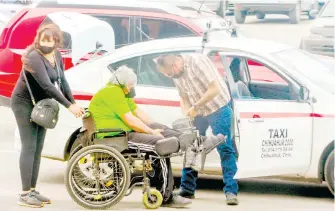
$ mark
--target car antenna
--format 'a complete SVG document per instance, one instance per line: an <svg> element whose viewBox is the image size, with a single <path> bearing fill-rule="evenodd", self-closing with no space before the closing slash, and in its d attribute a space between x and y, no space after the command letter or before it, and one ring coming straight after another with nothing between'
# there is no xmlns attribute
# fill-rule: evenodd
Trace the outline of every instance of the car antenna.
<svg viewBox="0 0 335 211"><path fill-rule="evenodd" d="M205 0L203 0L198 10L198 13L201 13L201 9L203 5Z"/></svg>
<svg viewBox="0 0 335 211"><path fill-rule="evenodd" d="M206 44L207 42L208 44L209 38L209 34L211 30L212 24L212 23L210 20L206 25L208 30L207 30L203 33L202 42L202 46L203 52Z"/></svg>

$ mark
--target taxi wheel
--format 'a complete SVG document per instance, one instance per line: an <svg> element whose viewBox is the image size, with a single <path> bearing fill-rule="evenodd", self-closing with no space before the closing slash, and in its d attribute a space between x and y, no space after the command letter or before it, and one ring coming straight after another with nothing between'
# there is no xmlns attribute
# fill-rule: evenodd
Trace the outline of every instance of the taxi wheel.
<svg viewBox="0 0 335 211"><path fill-rule="evenodd" d="M238 24L243 24L245 21L247 14L247 12L246 11L242 11L235 8L234 15L235 19Z"/></svg>
<svg viewBox="0 0 335 211"><path fill-rule="evenodd" d="M160 207L162 205L163 199L162 195L158 190L154 189L150 189L149 193L151 196L150 198L147 193L148 192L144 192L142 200L144 206L148 209L156 209Z"/></svg>
<svg viewBox="0 0 335 211"><path fill-rule="evenodd" d="M70 150L70 158L77 152L81 149L83 148L82 143L81 145L80 140L78 137L73 143Z"/></svg>
<svg viewBox="0 0 335 211"><path fill-rule="evenodd" d="M325 179L327 183L327 185L329 189L332 193L334 196L334 149L328 156L327 160L326 161L324 171Z"/></svg>
<svg viewBox="0 0 335 211"><path fill-rule="evenodd" d="M294 9L292 9L289 13L290 23L293 24L298 24L300 21L300 14L301 16L300 6L301 5L297 4Z"/></svg>
<svg viewBox="0 0 335 211"><path fill-rule="evenodd" d="M257 13L256 15L257 19L264 19L266 15L265 13Z"/></svg>

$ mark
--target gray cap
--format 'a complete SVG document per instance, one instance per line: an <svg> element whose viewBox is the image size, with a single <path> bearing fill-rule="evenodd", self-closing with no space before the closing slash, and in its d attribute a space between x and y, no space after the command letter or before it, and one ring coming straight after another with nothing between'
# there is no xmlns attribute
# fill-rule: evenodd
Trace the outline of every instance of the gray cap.
<svg viewBox="0 0 335 211"><path fill-rule="evenodd" d="M124 65L120 67L112 73L112 77L110 79L110 83L116 85L120 85L118 84L124 85L131 84L136 85L137 83L137 77L133 69L128 67L125 65Z"/></svg>

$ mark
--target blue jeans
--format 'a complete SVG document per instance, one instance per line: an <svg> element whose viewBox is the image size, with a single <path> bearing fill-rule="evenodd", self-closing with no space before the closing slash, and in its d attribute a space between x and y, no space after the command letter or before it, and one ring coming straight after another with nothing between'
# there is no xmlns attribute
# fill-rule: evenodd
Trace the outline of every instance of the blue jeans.
<svg viewBox="0 0 335 211"><path fill-rule="evenodd" d="M234 193L236 196L238 191L238 186L237 181L233 179L237 171L236 158L235 151L233 147L231 136L231 126L232 110L230 103L211 114L207 116L203 117L197 116L194 123L201 135L205 135L207 130L210 125L214 135L222 134L228 137L227 138L226 142L218 146L217 150L220 156L223 178L224 184L225 182L224 191L226 193ZM198 172L190 168L185 168L182 170L181 185L182 190L191 194L194 194L196 187L196 181L198 177Z"/></svg>

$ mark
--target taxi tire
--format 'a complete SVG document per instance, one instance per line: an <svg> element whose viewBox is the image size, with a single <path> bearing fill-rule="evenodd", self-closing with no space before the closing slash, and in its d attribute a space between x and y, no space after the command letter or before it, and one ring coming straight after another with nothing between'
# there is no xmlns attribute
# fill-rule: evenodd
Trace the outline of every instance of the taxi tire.
<svg viewBox="0 0 335 211"><path fill-rule="evenodd" d="M299 13L301 13L300 8L300 6L301 5L297 4L294 9L292 9L289 13L289 18L290 18L289 22L292 24L298 24L300 22L300 18L301 14Z"/></svg>
<svg viewBox="0 0 335 211"><path fill-rule="evenodd" d="M70 155L69 159L71 159L72 156L81 149L83 148L82 143L81 145L80 140L78 137L73 143L70 150Z"/></svg>
<svg viewBox="0 0 335 211"><path fill-rule="evenodd" d="M238 24L243 24L245 22L246 16L247 16L246 11L242 11L235 8L234 15L235 19Z"/></svg>
<svg viewBox="0 0 335 211"><path fill-rule="evenodd" d="M328 156L325 164L324 171L325 179L328 187L332 194L334 195L334 150L332 150L330 154Z"/></svg>
<svg viewBox="0 0 335 211"><path fill-rule="evenodd" d="M264 13L257 13L256 15L257 19L261 20L265 18L266 14Z"/></svg>

